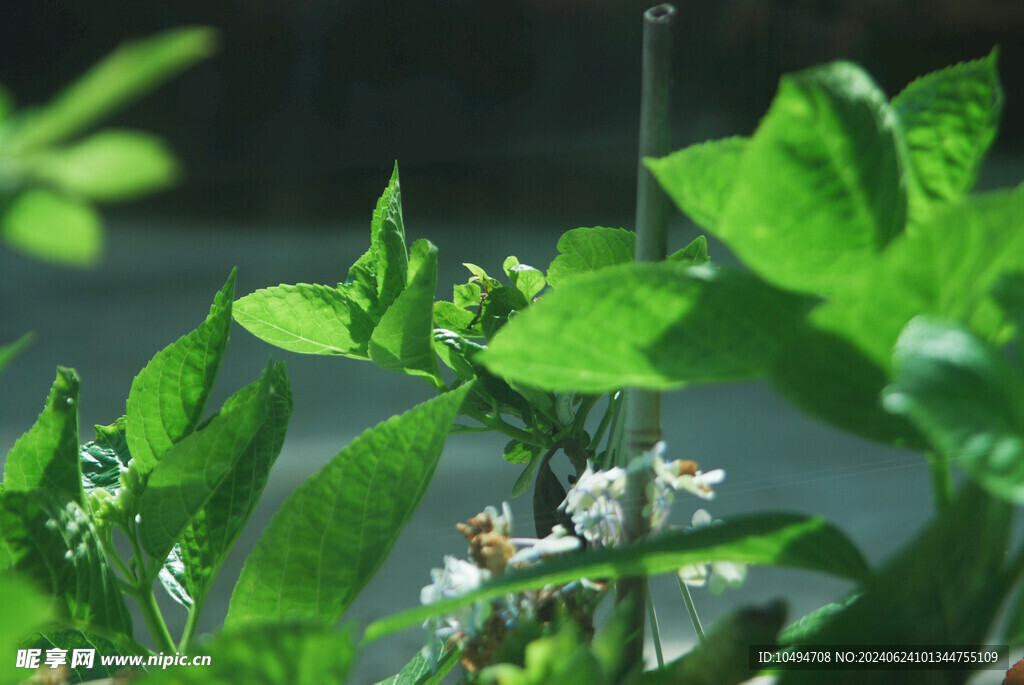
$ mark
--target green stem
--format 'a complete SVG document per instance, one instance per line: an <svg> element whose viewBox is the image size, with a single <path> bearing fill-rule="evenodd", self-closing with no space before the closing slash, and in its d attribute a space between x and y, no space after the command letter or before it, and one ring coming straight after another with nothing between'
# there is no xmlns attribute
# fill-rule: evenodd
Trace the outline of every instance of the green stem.
<svg viewBox="0 0 1024 685"><path fill-rule="evenodd" d="M625 400L625 394L621 391L616 394L614 401L613 417L611 423L611 427L608 439L605 461L602 468L607 469L619 462L618 455L622 448L623 429L622 410Z"/></svg>
<svg viewBox="0 0 1024 685"><path fill-rule="evenodd" d="M615 400L615 395L609 394L607 406L588 448L595 452L600 444L605 432L609 425L614 412Z"/></svg>
<svg viewBox="0 0 1024 685"><path fill-rule="evenodd" d="M179 652L186 653L189 647L195 632L202 609L202 601L196 601L188 612L185 626L178 647Z"/></svg>
<svg viewBox="0 0 1024 685"><path fill-rule="evenodd" d="M706 638L688 587L684 581L677 575L676 578L685 604L692 623L699 640L702 645L706 642Z"/></svg>
<svg viewBox="0 0 1024 685"><path fill-rule="evenodd" d="M151 585L144 587L136 588L136 599L140 607L141 612L159 651L172 655L175 651L174 642L166 625L156 601Z"/></svg>
<svg viewBox="0 0 1024 685"><path fill-rule="evenodd" d="M507 423L496 414L492 417L480 412L476 409L464 407L462 412L485 426L489 429L503 434L524 443L546 449L551 448L551 441L545 436L540 436L515 427Z"/></svg>
<svg viewBox="0 0 1024 685"><path fill-rule="evenodd" d="M596 395L588 395L583 397L580 406L575 415L572 425L572 435L578 435L583 431L586 421L591 410L598 401L600 396Z"/></svg>
<svg viewBox="0 0 1024 685"><path fill-rule="evenodd" d="M646 594L648 615L658 668L664 667L664 658L662 644L660 636L660 629L655 607L653 600L650 584L648 579L647 591Z"/></svg>

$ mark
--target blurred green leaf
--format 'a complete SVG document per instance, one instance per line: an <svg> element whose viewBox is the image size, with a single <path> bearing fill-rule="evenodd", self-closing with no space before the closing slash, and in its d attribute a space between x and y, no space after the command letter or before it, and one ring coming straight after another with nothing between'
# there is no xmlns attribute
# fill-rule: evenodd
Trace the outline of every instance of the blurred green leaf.
<svg viewBox="0 0 1024 685"><path fill-rule="evenodd" d="M862 69L844 61L784 76L772 104L742 156L724 214L710 229L746 264L766 281L783 288L829 294L837 290L903 230L906 216L906 199L896 138L895 120L882 92Z"/></svg>
<svg viewBox="0 0 1024 685"><path fill-rule="evenodd" d="M1010 368L998 353L961 327L925 317L919 317L912 320L900 337L894 353L895 378L885 397L885 406L892 412L907 416L943 456L954 460L977 483L991 493L1017 504L1024 504L1024 377Z"/></svg>
<svg viewBox="0 0 1024 685"><path fill-rule="evenodd" d="M441 653L435 666L432 659L425 656L422 650L415 655L397 674L383 681L379 681L376 685L439 685L459 661L460 650L455 648L444 650L439 644L438 648Z"/></svg>
<svg viewBox="0 0 1024 685"><path fill-rule="evenodd" d="M35 149L59 143L77 134L128 103L140 97L195 63L210 56L215 51L217 36L213 30L205 27L181 27L141 40L126 42L102 60L45 106L23 113L14 132L7 141L8 147L18 151Z"/></svg>
<svg viewBox="0 0 1024 685"><path fill-rule="evenodd" d="M783 645L805 642L809 640L834 616L847 608L861 597L861 593L854 593L841 600L827 604L805 615L779 632L777 643Z"/></svg>
<svg viewBox="0 0 1024 685"><path fill-rule="evenodd" d="M644 158L645 164L678 207L698 225L711 230L715 229L723 217L737 177L743 155L750 143L749 138L731 137L690 146L662 158Z"/></svg>
<svg viewBox="0 0 1024 685"><path fill-rule="evenodd" d="M27 349L32 343L34 336L32 333L26 333L16 340L10 343L0 345L0 372L16 357Z"/></svg>
<svg viewBox="0 0 1024 685"><path fill-rule="evenodd" d="M56 378L52 386L44 408L32 428L19 439L8 453L4 467L4 485L7 492L45 492L62 503L72 501L82 505L84 501L79 461L78 410L79 378L73 369L58 366Z"/></svg>
<svg viewBox="0 0 1024 685"><path fill-rule="evenodd" d="M48 630L41 634L31 643L31 647L42 650L44 654L48 649L58 649L67 650L69 670L70 682L84 682L109 678L121 669L115 666L105 666L99 657L127 656L131 654L103 637L78 630ZM70 668L72 652L80 649L95 650L95 657L91 667L80 665Z"/></svg>
<svg viewBox="0 0 1024 685"><path fill-rule="evenodd" d="M996 136L1003 103L1003 94L997 74L997 49L982 59L961 63L916 79L892 100L892 107L898 117L908 149L908 162L914 178L911 207L955 199L973 187L985 155Z"/></svg>
<svg viewBox="0 0 1024 685"><path fill-rule="evenodd" d="M336 622L381 565L427 489L449 430L470 386L464 386L426 402L363 433L295 491L278 510L245 563L231 598L226 625L234 627L248 622L300 618L330 625Z"/></svg>
<svg viewBox="0 0 1024 685"><path fill-rule="evenodd" d="M4 611L0 612L0 653L8 655L0 661L0 683L6 684L22 681L27 671L16 667L15 654L24 639L50 622L52 617L51 602L39 590L37 586L14 574L4 573L0 575L0 600L4 607Z"/></svg>
<svg viewBox="0 0 1024 685"><path fill-rule="evenodd" d="M16 196L0 217L0 233L10 246L40 259L74 266L90 266L99 260L103 245L103 232L100 217L89 204L43 189L29 189Z"/></svg>
<svg viewBox="0 0 1024 685"><path fill-rule="evenodd" d="M25 156L19 160L20 168L33 179L54 185L66 193L98 201L115 201L133 198L170 185L177 180L179 171L177 162L163 140L151 134L128 130L106 129L65 148L49 149Z"/></svg>
<svg viewBox="0 0 1024 685"><path fill-rule="evenodd" d="M133 380L127 403L126 424L126 437L134 462L133 466L141 476L148 473L171 447L194 430L200 419L213 385L228 340L236 275L234 268L225 284L217 294L207 319L194 330L157 353Z"/></svg>
<svg viewBox="0 0 1024 685"><path fill-rule="evenodd" d="M673 263L635 265L630 263L575 277L525 311L516 315L478 356L494 375L547 390L597 393L627 387L666 389L689 383L731 380L757 375L767 368L779 346L797 327L812 303L809 299L776 290L749 274L735 269L685 266Z"/></svg>
<svg viewBox="0 0 1024 685"><path fill-rule="evenodd" d="M559 239L557 247L560 254L550 264L547 271L547 283L553 286L557 286L564 282L567 278L617 264L633 262L635 237L635 233L619 228L594 227L572 229L563 234Z"/></svg>
<svg viewBox="0 0 1024 685"><path fill-rule="evenodd" d="M785 618L786 608L782 602L775 602L762 607L745 608L719 619L708 633L707 638L690 652L661 669L643 674L637 685L737 685L757 676L757 671L749 669L749 650L752 645L774 645L776 636Z"/></svg>
<svg viewBox="0 0 1024 685"><path fill-rule="evenodd" d="M356 655L350 630L334 631L318 626L300 623L276 623L248 626L216 635L194 653L211 657L208 666L172 666L163 670L152 669L140 682L149 685L236 685L240 683L267 685L321 685L347 682L347 674Z"/></svg>
<svg viewBox="0 0 1024 685"><path fill-rule="evenodd" d="M1010 506L969 485L962 490L950 509L934 521L878 573L863 584L864 595L826 620L824 626L801 644L810 645L957 645L984 644L992 622L1021 569L1003 569L1010 531L1011 511ZM781 672L780 685L817 684L825 681L839 685L864 683L864 673L856 670L830 671L788 671ZM952 671L901 670L886 672L885 682L894 685L925 685L964 681L971 673L963 671L951 682Z"/></svg>
<svg viewBox="0 0 1024 685"><path fill-rule="evenodd" d="M576 554L550 561L526 570L510 572L462 596L408 610L374 622L367 627L363 642L372 641L391 633L420 623L426 619L479 601L549 585L565 584L584 577L612 580L624 577L672 572L694 563L721 561L796 567L859 580L867 577L868 567L861 553L845 534L822 518L794 514L769 512L733 518L716 525L695 530L667 533L654 540L629 546Z"/></svg>

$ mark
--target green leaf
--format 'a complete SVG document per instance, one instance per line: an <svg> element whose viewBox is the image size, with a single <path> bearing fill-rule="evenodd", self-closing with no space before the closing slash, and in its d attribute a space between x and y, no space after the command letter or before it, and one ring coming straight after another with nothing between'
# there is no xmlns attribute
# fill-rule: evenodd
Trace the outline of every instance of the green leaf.
<svg viewBox="0 0 1024 685"><path fill-rule="evenodd" d="M668 261L681 263L685 265L699 266L709 262L706 236L700 235L685 247L675 252L667 257Z"/></svg>
<svg viewBox="0 0 1024 685"><path fill-rule="evenodd" d="M632 262L634 257L635 233L619 228L594 227L573 229L563 234L559 239L557 248L560 253L549 266L547 273L547 283L553 286L558 286L570 277L614 265Z"/></svg>
<svg viewBox="0 0 1024 685"><path fill-rule="evenodd" d="M779 632L777 643L781 645L785 645L809 641L833 616L840 613L857 601L863 595L859 593L854 593L838 601L827 604L805 615Z"/></svg>
<svg viewBox="0 0 1024 685"><path fill-rule="evenodd" d="M218 571L259 502L267 482L270 470L280 453L292 409L292 396L284 362L269 368L267 379L268 384L267 413L251 441L236 461L226 477L195 516L182 535L180 550L189 594L197 603L202 604ZM233 412L232 405L242 405L261 389L257 386L250 386L227 401L220 414Z"/></svg>
<svg viewBox="0 0 1024 685"><path fill-rule="evenodd" d="M749 650L752 645L773 645L786 613L785 605L780 600L762 607L748 607L723 617L712 628L703 642L681 658L654 672L645 673L640 679L638 685L681 683L688 685L737 685L753 678L758 673L749 668Z"/></svg>
<svg viewBox="0 0 1024 685"><path fill-rule="evenodd" d="M960 327L925 317L913 319L900 337L894 353L895 382L885 395L885 408L909 418L943 456L955 460L974 481L993 494L1018 504L1024 503L1024 392L1024 377L1014 372L997 352Z"/></svg>
<svg viewBox="0 0 1024 685"><path fill-rule="evenodd" d="M115 496L121 487L121 474L128 468L131 458L126 439L126 417L120 417L115 423L108 426L95 426L96 439L81 446L79 460L82 473L82 483L86 492L90 492L101 487Z"/></svg>
<svg viewBox="0 0 1024 685"><path fill-rule="evenodd" d="M100 218L91 205L44 189L32 189L23 192L14 199L0 218L0 233L10 246L41 259L68 265L89 266L97 262L103 248L103 230Z"/></svg>
<svg viewBox="0 0 1024 685"><path fill-rule="evenodd" d="M482 305L482 313L480 317L481 329L488 339L492 338L496 333L510 318L513 312L527 309L529 303L523 293L516 288L500 286L490 290Z"/></svg>
<svg viewBox="0 0 1024 685"><path fill-rule="evenodd" d="M439 685L458 662L461 653L459 649L448 649L442 654L435 665L433 660L424 655L423 651L417 653L402 669L399 673L383 681L379 681L376 685Z"/></svg>
<svg viewBox="0 0 1024 685"><path fill-rule="evenodd" d="M27 349L31 344L34 337L33 333L26 333L16 340L12 342L0 346L0 370L2 370L16 357Z"/></svg>
<svg viewBox="0 0 1024 685"><path fill-rule="evenodd" d="M157 353L133 381L127 403L126 436L135 467L141 475L149 472L172 446L193 431L199 421L213 385L228 339L236 275L234 268L226 283L217 295L206 320L196 329Z"/></svg>
<svg viewBox="0 0 1024 685"><path fill-rule="evenodd" d="M376 297L377 309L368 312L374 322L379 321L406 287L408 278L408 256L406 247L398 171L398 166L396 162L389 184L379 199L371 219L371 246L370 250L377 289Z"/></svg>
<svg viewBox="0 0 1024 685"><path fill-rule="evenodd" d="M216 48L216 34L212 29L201 27L181 27L141 40L126 42L97 64L43 108L23 114L15 138L8 143L18 149L38 148L58 143L80 132L121 107L140 97L193 64L210 56Z"/></svg>
<svg viewBox="0 0 1024 685"><path fill-rule="evenodd" d="M240 460L246 455L255 437L264 425L273 402L270 389L284 372L280 365L272 362L257 382L241 390L226 401L222 410L198 430L185 437L165 453L150 474L139 503L139 537L144 549L155 559L164 560L188 525L221 486ZM220 515L228 512L215 512Z"/></svg>
<svg viewBox="0 0 1024 685"><path fill-rule="evenodd" d="M532 449L526 466L517 478L511 490L511 497L515 498L525 493L533 483L536 472L542 460L540 453L540 448L529 448L519 443L523 449Z"/></svg>
<svg viewBox="0 0 1024 685"><path fill-rule="evenodd" d="M682 266L674 263L627 264L574 278L510 321L478 357L495 375L548 390L597 393L629 386L654 389L676 388L686 383L719 381L749 377L761 373L810 307L809 299L778 291L749 274L735 269Z"/></svg>
<svg viewBox="0 0 1024 685"><path fill-rule="evenodd" d="M0 652L10 656L0 661L0 682L5 683L20 682L28 672L16 667L15 659L9 657L15 654L25 638L51 621L52 617L50 601L38 591L37 586L16 575L5 573L0 575L0 599L5 609L0 614Z"/></svg>
<svg viewBox="0 0 1024 685"><path fill-rule="evenodd" d="M50 649L61 649L67 651L70 682L86 682L112 677L120 668L116 666L105 666L99 657L107 657L126 656L131 654L105 638L77 630L49 630L37 636L30 646L45 652ZM93 664L90 668L83 665L70 668L73 650L95 650Z"/></svg>
<svg viewBox="0 0 1024 685"><path fill-rule="evenodd" d="M128 130L108 129L99 132L69 147L47 150L25 156L19 162L26 174L36 180L52 184L68 194L98 201L116 201L137 197L170 185L177 180L179 173L177 162L164 141L151 134Z"/></svg>
<svg viewBox="0 0 1024 685"><path fill-rule="evenodd" d="M1019 571L1008 573L1002 568L1010 535L1011 508L972 486L961 491L949 511L932 522L917 538L863 585L864 595L833 616L804 645L953 645L984 644L990 626ZM839 684L864 682L864 672L846 671L783 671L779 682L785 685L826 682ZM885 683L915 685L950 682L948 672L906 670L887 672Z"/></svg>
<svg viewBox="0 0 1024 685"><path fill-rule="evenodd" d="M644 163L676 205L698 225L711 230L715 229L724 215L745 152L750 143L748 138L732 137L691 146L659 159L645 158Z"/></svg>
<svg viewBox="0 0 1024 685"><path fill-rule="evenodd" d="M475 370L469 360L475 352L483 348L482 346L467 340L453 331L441 328L433 330L433 350L441 359L455 374L460 381L469 381L475 377Z"/></svg>
<svg viewBox="0 0 1024 685"><path fill-rule="evenodd" d="M886 371L841 337L809 326L796 334L782 348L771 367L769 377L773 387L807 415L861 436L888 444L897 444L907 447L923 447L925 442L906 419L884 410L880 396L888 381Z"/></svg>
<svg viewBox="0 0 1024 685"><path fill-rule="evenodd" d="M992 292L993 297L1006 316L1013 324L1015 328L1015 334L1019 337L1024 336L1024 271L1018 271L1004 274L994 286Z"/></svg>
<svg viewBox="0 0 1024 685"><path fill-rule="evenodd" d="M437 365L437 360L433 347L433 309L437 278L437 248L426 240L418 240L412 246L409 264L409 283L382 317L372 334L368 348L371 361L383 369L423 376L439 388L445 387Z"/></svg>
<svg viewBox="0 0 1024 685"><path fill-rule="evenodd" d="M0 496L0 570L11 569L37 582L53 599L54 611L62 620L76 627L117 635L132 635L131 620L115 577L107 561L94 527L87 512L75 501L61 502L45 491L19 492L5 490Z"/></svg>
<svg viewBox="0 0 1024 685"><path fill-rule="evenodd" d="M196 654L209 656L211 662L206 666L173 666L164 670L153 669L141 682L154 685L234 685L238 683L258 683L262 685L323 685L329 683L344 683L355 656L351 630L333 631L301 623L282 623L246 627L242 630L224 631L197 650Z"/></svg>
<svg viewBox="0 0 1024 685"><path fill-rule="evenodd" d="M368 358L367 346L375 324L345 293L328 286L299 283L295 285L283 285L259 290L243 297L234 303L234 317L237 322L257 337L277 347L293 352L309 354L340 355L362 359Z"/></svg>
<svg viewBox="0 0 1024 685"><path fill-rule="evenodd" d="M904 229L907 203L896 139L895 120L883 94L866 73L853 64L840 62L782 77L777 95L742 158L724 216L716 226L708 227L746 264L768 282L783 288L828 294L838 289Z"/></svg>
<svg viewBox="0 0 1024 685"><path fill-rule="evenodd" d="M462 596L408 610L374 622L367 627L363 642L369 642L401 629L413 626L432 616L443 614L475 602L548 585L566 584L583 577L612 580L623 577L673 572L687 565L704 562L723 561L796 567L854 579L863 579L868 573L867 564L859 551L842 532L821 518L788 513L759 513L755 515L737 517L717 525L696 530L668 533L654 540L630 546L583 553L557 559L523 571L511 572Z"/></svg>
<svg viewBox="0 0 1024 685"><path fill-rule="evenodd" d="M516 257L510 256L503 262L503 269L515 287L521 291L527 301L531 300L546 286L546 280L543 273L533 267L520 263Z"/></svg>
<svg viewBox="0 0 1024 685"><path fill-rule="evenodd" d="M433 316L434 322L439 328L449 330L458 335L468 337L484 337L480 329L479 318L475 313L461 308L450 302L441 300L433 303Z"/></svg>
<svg viewBox="0 0 1024 685"><path fill-rule="evenodd" d="M924 196L919 200L925 203L950 201L969 191L974 185L983 160L997 133L1003 102L1003 95L997 72L997 51L993 50L987 57L953 66L918 78L893 99L892 106L901 124L908 151L908 163L916 182L913 189Z"/></svg>
<svg viewBox="0 0 1024 685"><path fill-rule="evenodd" d="M62 502L73 501L84 505L84 499L79 462L78 413L79 378L73 369L58 366L56 378L49 393L45 407L32 428L19 439L8 453L4 469L4 484L7 492L23 492L44 491Z"/></svg>
<svg viewBox="0 0 1024 685"><path fill-rule="evenodd" d="M469 389L468 384L424 403L363 433L300 487L283 503L245 563L231 598L226 625L234 626L253 621L303 618L329 625L335 623L382 563L425 492L434 471L451 424Z"/></svg>

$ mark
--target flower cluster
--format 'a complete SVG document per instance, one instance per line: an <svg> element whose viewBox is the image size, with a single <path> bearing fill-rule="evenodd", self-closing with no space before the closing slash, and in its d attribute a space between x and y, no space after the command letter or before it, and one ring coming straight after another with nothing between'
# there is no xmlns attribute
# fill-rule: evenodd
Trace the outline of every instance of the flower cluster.
<svg viewBox="0 0 1024 685"><path fill-rule="evenodd" d="M523 568L543 560L578 549L581 541L562 526L556 526L550 535L542 539L512 537L512 515L508 504L504 502L501 513L494 507L487 507L484 511L455 528L469 540L468 561L446 555L444 568L431 570L432 584L421 589L420 603L430 604L473 591L486 581L501 575L510 567ZM490 657L500 644L505 632L515 624L534 618L541 607L565 593L575 591L582 585L575 583L570 586L509 595L499 600L480 602L429 621L424 625L433 633L427 648L432 655L436 640L463 648L462 662L470 672L489 662Z"/></svg>

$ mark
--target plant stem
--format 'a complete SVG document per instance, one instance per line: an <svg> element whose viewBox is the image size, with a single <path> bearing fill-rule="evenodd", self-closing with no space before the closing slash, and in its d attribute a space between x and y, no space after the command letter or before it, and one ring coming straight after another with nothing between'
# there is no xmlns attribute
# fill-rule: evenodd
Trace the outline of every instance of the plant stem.
<svg viewBox="0 0 1024 685"><path fill-rule="evenodd" d="M668 199L644 164L645 157L666 155L670 150L669 105L670 99L672 36L676 11L672 5L663 4L648 9L644 14L642 57L640 131L636 215L636 258L637 263L664 260L667 250ZM660 412L660 393L628 388L626 401L625 454L619 456L620 465L625 466L635 457L652 448L661 437ZM647 579L640 576L621 579L616 588L618 602L628 601L631 608L630 627L624 653L628 663L643 664L643 656ZM650 523L646 515L648 486L653 478L651 469L638 469L629 475L624 500L624 531L627 542L637 541L650 533Z"/></svg>
<svg viewBox="0 0 1024 685"><path fill-rule="evenodd" d="M649 582L648 580L646 591L647 607L649 614L649 620L655 652L657 665L661 669L664 665L664 658L662 645L661 641L659 624Z"/></svg>
<svg viewBox="0 0 1024 685"><path fill-rule="evenodd" d="M171 636L157 604L151 584L145 587L138 587L135 595L146 623L155 642L158 650L170 654L175 651L174 641Z"/></svg>
<svg viewBox="0 0 1024 685"><path fill-rule="evenodd" d="M696 633L701 644L705 643L706 638L688 587L684 581L677 575L676 578L685 604Z"/></svg>
<svg viewBox="0 0 1024 685"><path fill-rule="evenodd" d="M186 653L194 635L202 608L202 602L195 602L188 611L186 622L181 639L178 645L178 651Z"/></svg>
<svg viewBox="0 0 1024 685"><path fill-rule="evenodd" d="M546 449L551 447L551 441L544 436L540 436L515 427L507 423L497 414L492 417L471 408L463 407L462 413L479 422L488 428L524 443Z"/></svg>
<svg viewBox="0 0 1024 685"><path fill-rule="evenodd" d="M576 413L571 427L573 435L579 435L584 428L586 421L591 410L599 399L600 395L589 395L584 396Z"/></svg>

